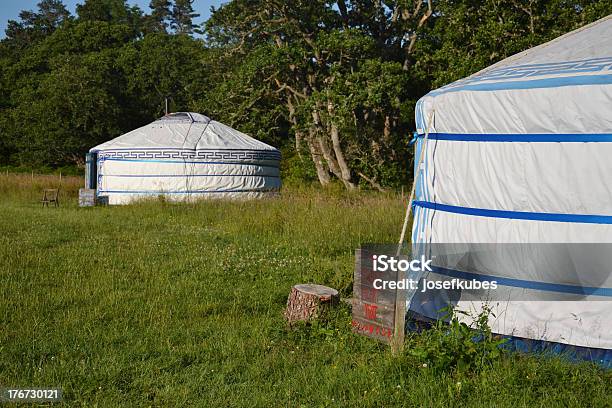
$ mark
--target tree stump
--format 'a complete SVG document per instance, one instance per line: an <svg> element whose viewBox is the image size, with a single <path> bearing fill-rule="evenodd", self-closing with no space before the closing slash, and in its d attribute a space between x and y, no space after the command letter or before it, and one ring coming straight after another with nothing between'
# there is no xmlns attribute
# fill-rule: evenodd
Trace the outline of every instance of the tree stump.
<svg viewBox="0 0 612 408"><path fill-rule="evenodd" d="M321 285L313 284L300 284L293 286L288 298L287 305L284 315L290 325L298 321L309 321L318 317L324 309L332 306L338 303L339 297L338 291L332 288Z"/></svg>

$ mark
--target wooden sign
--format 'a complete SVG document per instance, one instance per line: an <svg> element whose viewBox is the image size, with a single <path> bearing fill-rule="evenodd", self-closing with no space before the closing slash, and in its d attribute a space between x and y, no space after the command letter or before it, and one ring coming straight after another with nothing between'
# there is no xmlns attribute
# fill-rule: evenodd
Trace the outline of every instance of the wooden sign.
<svg viewBox="0 0 612 408"><path fill-rule="evenodd" d="M355 251L355 264L352 313L352 326L354 332L389 344L403 342L404 329L403 320L405 316L405 306L403 307L404 313L398 310L398 306L402 309L402 290L375 288L374 281L378 279L385 281L397 280L396 272L381 272L373 270L372 257L377 254L370 250L363 248ZM396 322L402 319L400 331L396 327ZM380 281L378 281L376 286L380 287Z"/></svg>

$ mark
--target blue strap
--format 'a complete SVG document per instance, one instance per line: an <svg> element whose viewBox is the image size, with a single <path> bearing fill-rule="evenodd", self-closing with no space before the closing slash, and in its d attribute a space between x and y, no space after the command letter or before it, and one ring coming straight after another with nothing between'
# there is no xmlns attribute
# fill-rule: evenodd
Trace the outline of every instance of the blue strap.
<svg viewBox="0 0 612 408"><path fill-rule="evenodd" d="M428 139L434 140L455 141L492 142L521 142L538 143L542 142L551 143L583 143L612 142L612 134L520 134L489 134L467 133L462 134L454 133L430 133ZM424 134L419 134L418 138L424 138Z"/></svg>
<svg viewBox="0 0 612 408"><path fill-rule="evenodd" d="M434 273L447 276L465 280L492 281L496 281L498 285L543 291L556 292L581 295L586 295L612 297L612 288L598 287L589 287L573 285L543 282L495 276L468 272L431 265L431 268Z"/></svg>
<svg viewBox="0 0 612 408"><path fill-rule="evenodd" d="M409 141L409 145L413 145L417 140L420 136L416 130L415 132L414 130L412 139Z"/></svg>
<svg viewBox="0 0 612 408"><path fill-rule="evenodd" d="M538 290L549 292L569 293L576 295L612 297L612 288L600 288L589 286L580 286L555 283L532 281L523 279L507 278L497 276L461 271L454 269L450 269L432 265L431 268L434 273L460 279L469 280L475 280L483 282L495 281L498 285L507 286L518 288Z"/></svg>
<svg viewBox="0 0 612 408"><path fill-rule="evenodd" d="M496 210L456 206L424 201L414 201L412 205L435 210L459 214L485 217L542 221L600 224L612 224L612 216L604 215L592 215L574 214L552 213L526 212L516 211Z"/></svg>

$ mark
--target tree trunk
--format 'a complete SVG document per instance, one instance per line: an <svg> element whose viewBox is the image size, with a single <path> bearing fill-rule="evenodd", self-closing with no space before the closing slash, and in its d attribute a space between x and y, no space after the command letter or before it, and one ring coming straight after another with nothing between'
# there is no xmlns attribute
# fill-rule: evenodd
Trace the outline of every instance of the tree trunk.
<svg viewBox="0 0 612 408"><path fill-rule="evenodd" d="M386 147L388 151L387 156L392 160L397 160L397 155L392 142L392 130L396 125L395 121L395 117L393 117L386 113L385 117L383 131L383 142Z"/></svg>
<svg viewBox="0 0 612 408"><path fill-rule="evenodd" d="M388 114L386 115L385 115L383 131L383 137L386 144L389 144L389 142L391 138L391 118Z"/></svg>
<svg viewBox="0 0 612 408"><path fill-rule="evenodd" d="M351 190L356 188L356 186L351 180L351 172L345 159L344 154L342 150L339 138L339 132L338 128L332 119L331 123L330 128L330 133L332 141L332 144L339 168L340 168L341 178L347 189ZM331 117L333 118L334 113L333 104L330 102L328 102L328 111Z"/></svg>
<svg viewBox="0 0 612 408"><path fill-rule="evenodd" d="M317 132L317 140L320 150L322 153L323 157L327 163L330 172L339 179L342 179L340 169L338 165L326 140L321 136L320 132Z"/></svg>
<svg viewBox="0 0 612 408"><path fill-rule="evenodd" d="M287 95L287 105L289 114L289 118L290 122L294 128L295 138L295 148L298 155L301 159L301 142L303 138L303 135L301 131L297 130L297 120L295 116L295 108L293 104L291 99L291 95Z"/></svg>
<svg viewBox="0 0 612 408"><path fill-rule="evenodd" d="M311 129L307 142L309 149L317 174L318 179L321 185L324 186L328 185L330 182L330 178L329 174L325 168L321 155L317 147L314 142L314 135Z"/></svg>
<svg viewBox="0 0 612 408"><path fill-rule="evenodd" d="M302 146L303 135L301 131L299 130L294 130L295 134L295 147L297 154L300 159L302 158L301 146Z"/></svg>
<svg viewBox="0 0 612 408"><path fill-rule="evenodd" d="M405 53L404 57L403 70L407 71L410 67L410 57L414 48L418 36L417 33L419 30L427 21L431 17L433 13L432 0L427 0L427 9L421 17L418 22L417 26L411 33L407 34L407 39L410 41L407 41L404 47ZM422 2L418 2L415 11L412 15L406 13L406 19L411 18L416 18L417 14L421 7Z"/></svg>
<svg viewBox="0 0 612 408"><path fill-rule="evenodd" d="M286 309L284 313L284 317L290 325L298 321L308 321L318 318L327 309L337 304L339 299L339 295L337 290L325 286L314 284L299 284L292 287L291 291L288 297Z"/></svg>
<svg viewBox="0 0 612 408"><path fill-rule="evenodd" d="M316 109L312 111L313 123L313 134L316 134L316 139L320 150L328 166L330 172L339 179L342 180L340 168L326 140L321 136L322 132L322 126L319 113Z"/></svg>

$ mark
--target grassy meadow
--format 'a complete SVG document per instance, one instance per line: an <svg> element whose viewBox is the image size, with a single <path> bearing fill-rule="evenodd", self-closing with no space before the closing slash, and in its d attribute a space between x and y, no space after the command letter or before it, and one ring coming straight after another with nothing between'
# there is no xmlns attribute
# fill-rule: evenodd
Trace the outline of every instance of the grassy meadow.
<svg viewBox="0 0 612 408"><path fill-rule="evenodd" d="M537 407L612 406L612 374L588 363L574 364L559 359L509 354L481 372L434 372L407 354L393 358L386 347L350 333L350 308L344 304L324 323L288 331L281 315L292 284L314 282L338 288L345 298L352 294L353 250L365 242L395 242L399 234L404 208L398 195L328 192L307 188L287 188L279 199L242 202L209 201L192 204L144 203L121 207L77 208L77 191L83 181L75 176L61 179L61 208L41 208L42 188L59 184L58 176L0 175L0 386L23 387L61 387L65 406L205 406L234 407L419 406ZM421 341L418 335L411 335L408 347Z"/></svg>

